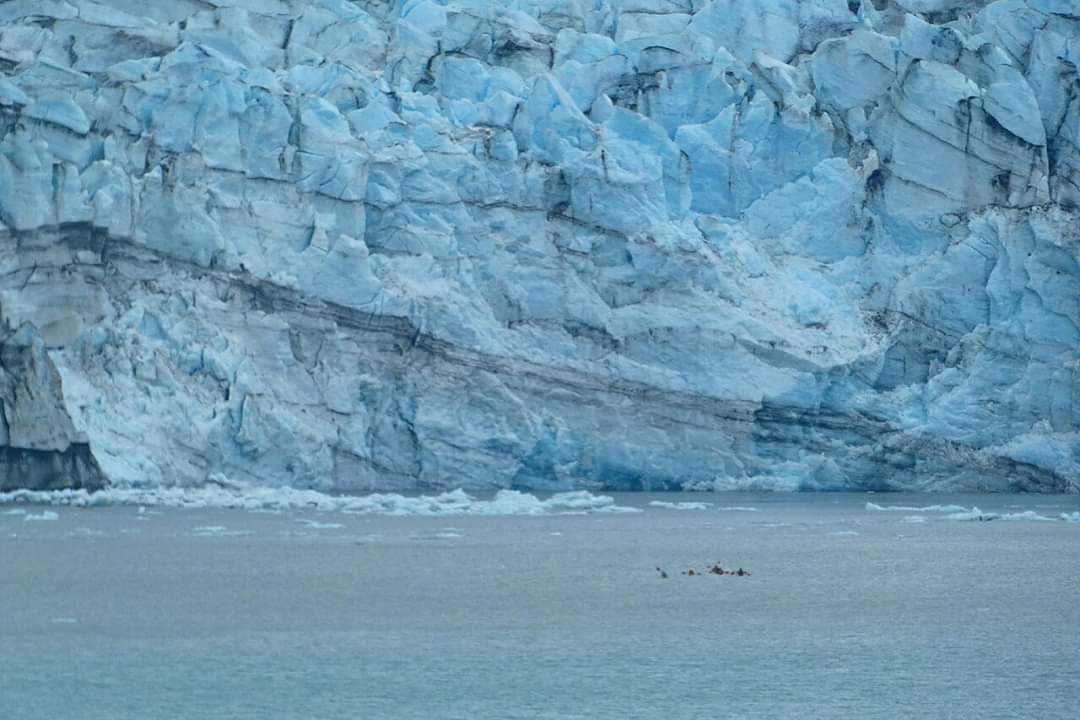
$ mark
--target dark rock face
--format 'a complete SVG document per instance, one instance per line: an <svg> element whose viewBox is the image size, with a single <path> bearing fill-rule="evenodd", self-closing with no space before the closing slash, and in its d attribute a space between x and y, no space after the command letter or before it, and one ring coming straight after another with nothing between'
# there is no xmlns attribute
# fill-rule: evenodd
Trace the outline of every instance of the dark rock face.
<svg viewBox="0 0 1080 720"><path fill-rule="evenodd" d="M48 355L43 340L32 325L25 324L0 342L0 491L15 489L47 490L72 488L98 489L105 484L105 479L84 436L76 431L65 407L60 375Z"/></svg>
<svg viewBox="0 0 1080 720"><path fill-rule="evenodd" d="M85 489L93 491L106 486L106 481L87 443L73 443L64 451L44 451L6 446L0 449L0 492L23 489L34 490Z"/></svg>

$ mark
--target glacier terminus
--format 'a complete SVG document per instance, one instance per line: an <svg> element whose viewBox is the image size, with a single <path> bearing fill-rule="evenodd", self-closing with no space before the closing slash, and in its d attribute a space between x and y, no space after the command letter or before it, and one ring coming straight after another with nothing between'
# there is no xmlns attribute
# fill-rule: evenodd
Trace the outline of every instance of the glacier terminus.
<svg viewBox="0 0 1080 720"><path fill-rule="evenodd" d="M258 0L12 0L0 8L0 490L180 486L235 482L339 492L465 489L807 489L1080 491L1080 4L1072 0Z"/></svg>

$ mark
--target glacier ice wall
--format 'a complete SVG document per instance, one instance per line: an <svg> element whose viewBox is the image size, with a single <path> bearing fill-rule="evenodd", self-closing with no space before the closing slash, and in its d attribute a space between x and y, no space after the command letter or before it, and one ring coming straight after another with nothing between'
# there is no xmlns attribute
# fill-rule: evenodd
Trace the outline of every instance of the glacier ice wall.
<svg viewBox="0 0 1080 720"><path fill-rule="evenodd" d="M1078 491L1080 476L1080 6L1068 0L308 0L11 0L0 5L0 489L201 484L212 478L330 490L445 488L872 488Z"/></svg>

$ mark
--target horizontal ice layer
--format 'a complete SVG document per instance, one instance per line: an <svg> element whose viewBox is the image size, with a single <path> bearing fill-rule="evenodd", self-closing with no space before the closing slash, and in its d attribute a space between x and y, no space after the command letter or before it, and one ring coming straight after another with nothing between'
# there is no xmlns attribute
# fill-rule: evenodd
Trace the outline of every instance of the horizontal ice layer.
<svg viewBox="0 0 1080 720"><path fill-rule="evenodd" d="M953 489L1080 490L1080 213L1079 19L1064 3L1030 0L943 2L569 0L346 2L216 0L211 4L16 0L0 8L0 489L199 486L221 473L232 481L339 492L454 488Z"/></svg>

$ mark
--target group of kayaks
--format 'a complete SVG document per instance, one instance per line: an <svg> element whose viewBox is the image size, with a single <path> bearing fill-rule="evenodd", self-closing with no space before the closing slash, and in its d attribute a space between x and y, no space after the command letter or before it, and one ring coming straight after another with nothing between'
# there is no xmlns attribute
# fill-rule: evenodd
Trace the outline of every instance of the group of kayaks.
<svg viewBox="0 0 1080 720"><path fill-rule="evenodd" d="M740 567L736 570L726 570L721 567L719 563L714 563L703 572L699 572L692 567L680 574L688 576L695 576L708 574L720 576L733 576L742 577L751 576L751 572ZM663 580L669 577L668 573L659 567L655 568Z"/></svg>

